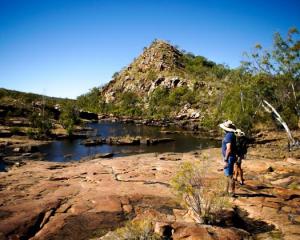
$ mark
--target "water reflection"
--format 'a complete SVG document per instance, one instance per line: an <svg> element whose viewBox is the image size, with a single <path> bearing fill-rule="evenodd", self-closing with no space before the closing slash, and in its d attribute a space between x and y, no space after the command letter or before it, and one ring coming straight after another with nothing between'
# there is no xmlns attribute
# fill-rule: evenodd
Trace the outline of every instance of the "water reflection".
<svg viewBox="0 0 300 240"><path fill-rule="evenodd" d="M105 153L112 152L116 156L131 155L129 154L156 152L184 152L220 145L217 141L196 138L190 134L185 134L179 133L166 135L160 132L161 128L156 127L115 122L102 122L98 123L93 123L88 125L95 130L93 135L104 137L117 136L124 136L128 135L133 136L137 136L153 138L168 137L175 138L174 142L163 143L156 145L152 145L148 146L143 144L131 146L113 146L105 144L103 145L86 147L86 146L80 144L81 140L70 140L56 141L42 147L41 146L41 151L46 154L46 159L50 161L63 161L78 160L84 157L100 153Z"/></svg>

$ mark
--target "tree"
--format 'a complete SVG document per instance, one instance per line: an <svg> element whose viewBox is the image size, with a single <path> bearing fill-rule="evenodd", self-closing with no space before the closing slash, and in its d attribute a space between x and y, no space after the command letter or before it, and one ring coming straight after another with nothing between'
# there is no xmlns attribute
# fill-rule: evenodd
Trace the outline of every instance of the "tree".
<svg viewBox="0 0 300 240"><path fill-rule="evenodd" d="M51 118L52 117L50 113L46 111L43 112L43 113L39 111L33 111L29 118L31 125L31 127L34 129L29 129L27 133L28 133L29 137L31 137L37 139L42 139L47 138L51 135L51 131L53 127L52 125Z"/></svg>
<svg viewBox="0 0 300 240"><path fill-rule="evenodd" d="M251 83L252 86L250 90L255 92L255 100L261 102L264 100L271 104L288 124L292 128L296 128L298 124L300 115L299 101L300 95L300 41L297 37L299 33L296 28L290 28L285 39L279 33L275 33L273 42L273 46L271 50L266 50L259 44L256 45L254 51L250 54L246 53L247 61L242 62L242 68L246 73L250 73L253 77Z"/></svg>
<svg viewBox="0 0 300 240"><path fill-rule="evenodd" d="M91 89L90 90L88 93L81 95L77 98L77 104L79 108L85 111L87 111L97 113L102 112L103 109L101 108L102 106L101 104L102 100L100 95L99 88L95 87Z"/></svg>
<svg viewBox="0 0 300 240"><path fill-rule="evenodd" d="M300 40L293 38L300 33L296 28L291 28L288 32L286 40L278 32L274 34L273 43L273 50L266 50L259 44L256 45L254 51L250 54L245 52L245 56L249 59L242 62L242 66L248 71L254 74L259 74L263 73L268 75L283 76L288 76L291 80L295 80L299 81L300 73Z"/></svg>
<svg viewBox="0 0 300 240"><path fill-rule="evenodd" d="M62 107L60 117L60 122L65 129L66 129L69 136L73 134L74 129L75 125L79 123L80 119L79 118L79 113L75 106L73 104L66 102Z"/></svg>

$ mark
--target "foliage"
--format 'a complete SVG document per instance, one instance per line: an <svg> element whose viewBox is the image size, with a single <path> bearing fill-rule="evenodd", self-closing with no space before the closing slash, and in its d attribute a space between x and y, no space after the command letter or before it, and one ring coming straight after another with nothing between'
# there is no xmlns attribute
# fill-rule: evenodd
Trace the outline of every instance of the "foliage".
<svg viewBox="0 0 300 240"><path fill-rule="evenodd" d="M121 93L117 94L116 99L114 103L106 104L105 103L105 108L102 108L107 112L112 113L118 115L134 117L135 116L141 116L142 112L141 103L141 99L136 93L128 91Z"/></svg>
<svg viewBox="0 0 300 240"><path fill-rule="evenodd" d="M157 240L161 239L158 235L154 233L154 228L152 222L149 220L140 220L136 221L128 222L124 227L120 228L113 232L108 236L103 238L103 240L107 239L122 240Z"/></svg>
<svg viewBox="0 0 300 240"><path fill-rule="evenodd" d="M149 71L146 78L148 80L146 81L151 81L151 82L155 80L156 78L157 80L157 75L155 71L151 70L149 70Z"/></svg>
<svg viewBox="0 0 300 240"><path fill-rule="evenodd" d="M1 104L12 104L18 107L31 107L32 103L35 102L40 102L42 98L43 99L45 100L47 106L53 106L56 104L62 104L65 102L74 102L74 100L59 98L44 96L39 94L20 92L21 91L10 90L2 88L0 88L0 96Z"/></svg>
<svg viewBox="0 0 300 240"><path fill-rule="evenodd" d="M10 133L13 135L15 135L19 133L20 133L21 130L20 127L18 127L14 126L16 127L11 127L10 129Z"/></svg>
<svg viewBox="0 0 300 240"><path fill-rule="evenodd" d="M172 112L176 112L177 111L183 106L188 103L190 104L194 104L196 100L196 96L194 91L190 90L188 87L184 86L182 87L178 87L173 89L169 89L164 87L159 87L157 88L150 94L149 99L149 104L148 115L153 116L157 118L170 118Z"/></svg>
<svg viewBox="0 0 300 240"><path fill-rule="evenodd" d="M232 72L229 76L229 81L227 85L227 89L225 90L223 95L222 100L215 113L216 119L218 115L218 120L230 119L238 126L242 127L245 132L251 131L252 126L255 122L255 118L256 116L255 112L258 108L260 99L256 98L256 88L253 81L251 75L243 74L245 72L238 70Z"/></svg>
<svg viewBox="0 0 300 240"><path fill-rule="evenodd" d="M204 159L202 162L193 162L195 163L187 162L181 164L180 168L176 174L171 181L171 185L175 193L186 208L192 212L196 221L202 223L214 222L214 214L229 206L229 201L227 196L224 196L224 192L226 180L222 179L208 179L206 175L207 169L207 163Z"/></svg>
<svg viewBox="0 0 300 240"><path fill-rule="evenodd" d="M184 55L183 56L183 62L185 66L185 70L190 74L197 77L199 79L204 78L208 71L210 71L213 66L217 65L213 62L206 59L205 57L201 56L195 56L191 54L186 54Z"/></svg>
<svg viewBox="0 0 300 240"><path fill-rule="evenodd" d="M256 45L254 51L250 54L245 52L245 54L249 61L243 61L242 64L245 69L249 72L255 74L259 74L263 73L269 75L286 75L293 79L299 79L300 75L300 39L294 39L296 34L300 34L296 28L292 28L287 32L287 37L285 40L278 32L274 34L273 43L273 50L266 50L259 44Z"/></svg>
<svg viewBox="0 0 300 240"><path fill-rule="evenodd" d="M100 95L99 88L95 87L88 92L88 93L80 95L81 96L77 97L77 106L81 109L85 111L97 113L101 112L101 111L103 107Z"/></svg>
<svg viewBox="0 0 300 240"><path fill-rule="evenodd" d="M52 117L50 113L46 111L42 110L41 111L37 110L35 112L34 110L29 118L31 125L32 128L27 131L27 135L32 138L36 139L47 138L51 135L51 131L53 127L52 124L51 119Z"/></svg>
<svg viewBox="0 0 300 240"><path fill-rule="evenodd" d="M67 131L68 135L72 135L74 130L75 125L79 123L80 121L79 117L79 113L75 106L73 104L67 103L68 104L63 105L61 111L60 118L59 120L62 125Z"/></svg>
<svg viewBox="0 0 300 240"><path fill-rule="evenodd" d="M273 49L271 51L263 50L262 45L257 45L253 54L246 54L248 61L242 62L242 68L230 72L227 76L227 86L224 92L221 103L218 108L215 116L222 119L230 119L235 122L238 127L242 127L246 131L250 131L253 125L257 122L265 122L267 118L271 119L267 113L261 114L259 107L263 99L266 100L272 104L291 128L296 128L299 120L299 94L297 90L300 88L298 75L300 70L299 61L299 42L291 38L298 32L294 29L289 31L287 40L284 40L279 33L275 33Z"/></svg>

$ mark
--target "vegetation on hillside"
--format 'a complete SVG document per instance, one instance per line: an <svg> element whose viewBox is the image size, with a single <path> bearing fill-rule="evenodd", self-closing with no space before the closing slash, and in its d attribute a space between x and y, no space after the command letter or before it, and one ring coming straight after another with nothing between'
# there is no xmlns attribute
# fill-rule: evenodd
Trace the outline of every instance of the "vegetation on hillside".
<svg viewBox="0 0 300 240"><path fill-rule="evenodd" d="M193 105L197 101L197 97L196 92L192 90L185 86L181 87L178 87L172 90L166 88L160 87L154 90L151 94L149 98L149 107L146 114L150 117L159 118L166 118L175 117L173 113L180 110L185 104L189 104Z"/></svg>
<svg viewBox="0 0 300 240"><path fill-rule="evenodd" d="M272 50L264 50L261 45L257 45L252 53L246 54L247 60L242 62L242 67L229 74L228 88L224 91L224 96L220 104L216 115L223 119L230 118L239 125L250 129L254 122L265 122L271 117L266 118L267 113L258 112L262 100L266 100L272 104L291 128L297 128L300 115L299 107L300 103L300 40L295 38L299 32L294 28L289 30L285 40L278 32L274 36L274 40Z"/></svg>
<svg viewBox="0 0 300 240"><path fill-rule="evenodd" d="M203 57L181 51L182 54L178 54L179 51L169 46L163 51L174 51L176 55L169 54L168 58L175 55L177 63L180 67L165 71L166 76L173 74L184 79L189 79L191 85L169 88L161 86L143 95L138 92L128 90L122 91L120 80L126 74L121 71L115 76L119 82L118 89L116 89L113 101L107 102L105 98L97 88L93 88L86 94L79 96L77 100L78 108L86 111L132 117L142 116L150 118L173 118L187 104L192 108L200 110L201 116L201 125L213 129L221 120L230 119L245 130L250 130L255 123L267 123L274 122L268 114L262 111L261 104L262 100L266 100L274 106L291 128L297 128L300 114L300 45L298 29L293 28L288 32L286 39L277 32L274 36L274 43L272 49L268 50L257 44L253 52L246 54L246 61L243 61L240 67L236 69L230 69L225 65L215 63ZM142 81L156 81L158 72L150 68L146 72L138 71L138 62L134 62L128 69L134 68L133 72L137 74L134 81L139 81L141 76L146 77ZM126 81L133 81L131 75ZM164 56L169 52L163 52ZM0 91L0 96L4 95Z"/></svg>
<svg viewBox="0 0 300 240"><path fill-rule="evenodd" d="M47 106L53 106L56 104L61 104L65 102L75 102L74 100L63 98L50 97L38 94L21 92L20 91L10 90L2 88L0 88L0 99L1 105L13 105L21 107L31 107L33 103L40 102L44 101L45 102Z"/></svg>
<svg viewBox="0 0 300 240"><path fill-rule="evenodd" d="M103 107L101 105L101 98L99 88L95 87L91 89L90 90L88 93L80 95L81 96L77 97L77 105L79 109L90 112L99 113L102 111L103 111Z"/></svg>
<svg viewBox="0 0 300 240"><path fill-rule="evenodd" d="M35 139L47 139L52 137L52 130L59 117L61 125L66 129L68 134L72 135L75 125L79 123L77 105L75 100L50 97L42 95L22 92L0 88L0 104L1 116L3 116L3 123L7 125L12 124L13 118L21 118L21 122L25 128L28 136ZM21 129L14 128L10 131L14 133L19 133ZM28 124L25 119L29 119L29 127ZM95 103L95 107L99 105Z"/></svg>

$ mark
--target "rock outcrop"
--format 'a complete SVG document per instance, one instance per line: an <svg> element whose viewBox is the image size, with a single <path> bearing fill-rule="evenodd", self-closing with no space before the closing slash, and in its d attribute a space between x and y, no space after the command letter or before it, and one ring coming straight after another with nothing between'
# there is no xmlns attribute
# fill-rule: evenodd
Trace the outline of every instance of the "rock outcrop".
<svg viewBox="0 0 300 240"><path fill-rule="evenodd" d="M253 237L257 239L298 239L300 235L299 221L300 211L299 166L300 152L287 153L284 149L283 133L270 138L264 137L264 143L257 142L249 151L247 158L242 164L245 171L245 185L237 187L238 198L232 199L233 209L232 216L226 224L226 229L221 226L204 226L193 223L185 210L176 202L169 185L170 179L177 170L180 162L207 159L207 179L214 179L223 174L222 171L218 171L222 166L219 149L209 149L188 153L145 154L112 159L97 159L75 163L57 163L28 161L25 165L13 168L8 172L0 172L0 239L87 239L94 238L99 239L107 233L133 218L145 218L155 216L158 233L171 230L173 239L249 239Z"/></svg>
<svg viewBox="0 0 300 240"><path fill-rule="evenodd" d="M178 76L178 74L182 73L185 66L182 59L183 54L178 49L166 42L159 40L155 40L148 48L144 48L144 52L128 66L123 69L117 74L114 77L110 82L101 89L101 91L105 98L106 102L113 102L117 93L129 91L137 93L143 97L148 95L159 86L162 86L168 88L175 88L181 86L187 86L192 87L191 81Z"/></svg>

